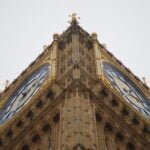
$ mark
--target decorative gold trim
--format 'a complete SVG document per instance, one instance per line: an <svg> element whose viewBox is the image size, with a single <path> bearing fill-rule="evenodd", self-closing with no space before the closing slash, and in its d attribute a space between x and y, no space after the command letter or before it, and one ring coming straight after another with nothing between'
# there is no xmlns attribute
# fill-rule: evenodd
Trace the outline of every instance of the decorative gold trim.
<svg viewBox="0 0 150 150"><path fill-rule="evenodd" d="M1 110L5 104L6 104L9 99L9 98L17 89L22 83L25 80L32 74L38 70L39 69L43 67L41 66L48 65L46 64L50 65L51 68L49 70L48 77L47 77L42 85L38 91L25 106L21 107L23 108L17 112L13 117L9 119L5 122L1 124L0 125L0 129L1 131L3 127L8 124L9 125L13 120L19 116L21 112L31 105L33 102L42 92L43 91L49 86L52 80L51 73L52 69L52 65L51 62L45 62L47 63L43 63L39 65L38 65L34 68L33 68L27 72L21 80L17 83L13 89L14 90L9 91L8 97L7 95L4 100L3 101L3 102L0 107Z"/></svg>
<svg viewBox="0 0 150 150"><path fill-rule="evenodd" d="M126 103L128 107L129 106L136 114L140 115L147 123L147 121L150 122L150 119L145 117L144 118L144 114L143 116L136 108L132 109L134 108L129 104L131 103L129 103L125 100L124 99L120 93L114 88L110 80L104 75L103 78L104 76L103 82L104 80L104 86L105 84L107 88L108 87L111 91L113 93L119 97L120 98L122 102ZM118 66L118 65L113 63L108 60L102 60L102 64L105 63L111 64L111 65L115 67L120 71L126 76L130 79L131 79L133 83L137 86L140 91L141 89L141 91L145 96L145 97L149 100L147 96L148 95L145 95L145 94L141 88L136 84L138 83L134 83L136 82L132 80L131 77L129 77L125 71L126 70L124 70Z"/></svg>

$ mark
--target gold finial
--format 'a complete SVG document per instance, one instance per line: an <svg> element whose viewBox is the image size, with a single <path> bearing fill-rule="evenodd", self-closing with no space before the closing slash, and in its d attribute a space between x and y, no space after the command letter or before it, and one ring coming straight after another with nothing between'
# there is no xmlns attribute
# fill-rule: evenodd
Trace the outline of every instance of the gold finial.
<svg viewBox="0 0 150 150"><path fill-rule="evenodd" d="M68 16L71 18L71 22L70 20L69 23L76 22L76 21L79 22L77 20L81 18L76 16L78 15L76 13L72 13L72 14Z"/></svg>
<svg viewBox="0 0 150 150"><path fill-rule="evenodd" d="M142 80L145 85L150 86L150 81L148 77L142 77Z"/></svg>
<svg viewBox="0 0 150 150"><path fill-rule="evenodd" d="M43 50L46 50L47 46L48 45L43 45Z"/></svg>
<svg viewBox="0 0 150 150"><path fill-rule="evenodd" d="M142 77L143 83L146 84L147 84L146 77Z"/></svg>
<svg viewBox="0 0 150 150"><path fill-rule="evenodd" d="M93 40L97 40L97 33L93 32L91 35L91 36Z"/></svg>
<svg viewBox="0 0 150 150"><path fill-rule="evenodd" d="M4 82L4 87L5 89L9 86L10 82L11 81L7 80Z"/></svg>

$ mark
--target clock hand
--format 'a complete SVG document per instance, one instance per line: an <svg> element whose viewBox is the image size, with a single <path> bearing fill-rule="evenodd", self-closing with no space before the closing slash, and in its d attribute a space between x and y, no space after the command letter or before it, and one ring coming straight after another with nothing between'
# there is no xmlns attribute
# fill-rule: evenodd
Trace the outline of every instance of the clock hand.
<svg viewBox="0 0 150 150"><path fill-rule="evenodd" d="M32 89L30 88L22 92L22 97L25 98L30 91Z"/></svg>
<svg viewBox="0 0 150 150"><path fill-rule="evenodd" d="M34 88L40 86L41 85L40 81L42 80L37 80L32 86L31 88Z"/></svg>
<svg viewBox="0 0 150 150"><path fill-rule="evenodd" d="M34 78L32 79L27 82L21 87L20 88L18 91L18 95L22 95L23 91L26 90L27 87L33 82L34 82L35 79Z"/></svg>
<svg viewBox="0 0 150 150"><path fill-rule="evenodd" d="M4 115L3 119L6 119L11 117L11 115L12 117L15 112L13 111L9 112L8 113Z"/></svg>
<svg viewBox="0 0 150 150"><path fill-rule="evenodd" d="M28 97L30 97L40 88L38 88L41 85L41 82L40 82L41 80L38 80L38 81L35 80L34 83L30 86L30 88L28 89L25 94L26 94L24 98L26 97L27 100L27 97L26 96L28 95ZM25 100L25 99L24 100Z"/></svg>
<svg viewBox="0 0 150 150"><path fill-rule="evenodd" d="M132 90L130 89L126 90L128 89L123 88L124 93L123 94L124 97L129 96L131 94Z"/></svg>
<svg viewBox="0 0 150 150"><path fill-rule="evenodd" d="M136 97L131 93L135 92L130 89L128 90L123 88L123 89L125 92L123 96L126 97L130 96L134 99L139 103L140 102L137 97Z"/></svg>
<svg viewBox="0 0 150 150"><path fill-rule="evenodd" d="M22 93L22 97L25 98L28 92L27 90L26 92L24 92Z"/></svg>
<svg viewBox="0 0 150 150"><path fill-rule="evenodd" d="M25 98L31 90L31 88L35 88L37 85L40 86L39 82L36 81L35 79L34 80L32 80L32 82L30 82L30 84L29 83L25 90L21 93L23 98ZM28 86L31 86L27 89ZM34 83L31 83L34 82ZM31 84L31 85L30 84Z"/></svg>

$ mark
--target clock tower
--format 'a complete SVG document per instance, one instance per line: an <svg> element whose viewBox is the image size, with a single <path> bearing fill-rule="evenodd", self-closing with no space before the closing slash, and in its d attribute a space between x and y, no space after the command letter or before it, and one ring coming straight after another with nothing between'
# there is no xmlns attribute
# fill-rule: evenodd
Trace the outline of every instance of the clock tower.
<svg viewBox="0 0 150 150"><path fill-rule="evenodd" d="M107 50L105 46L98 41L96 33L90 34L80 27L77 18L76 14L71 14L70 26L61 34L54 34L52 43L47 47L45 47L43 52L8 86L0 96L0 149L3 150L150 150L150 89L136 76L119 60L111 53Z"/></svg>

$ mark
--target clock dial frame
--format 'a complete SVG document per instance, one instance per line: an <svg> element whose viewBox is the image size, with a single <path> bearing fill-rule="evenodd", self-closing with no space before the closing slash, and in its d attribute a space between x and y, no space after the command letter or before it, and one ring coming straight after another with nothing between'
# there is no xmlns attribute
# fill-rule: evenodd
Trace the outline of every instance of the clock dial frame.
<svg viewBox="0 0 150 150"><path fill-rule="evenodd" d="M150 118L150 102L143 93L135 84L131 79L130 79L116 67L111 64L105 62L104 64L103 62L103 71L105 76L110 82L116 90L120 93L123 98L137 110L144 116L147 118Z"/></svg>
<svg viewBox="0 0 150 150"><path fill-rule="evenodd" d="M32 97L36 95L39 90L42 86L49 74L51 69L51 65L49 64L45 64L33 72L27 77L26 78L18 87L12 94L8 99L4 106L0 111L0 124L5 122L13 117L16 113L20 111L22 107L24 107L32 98Z"/></svg>

